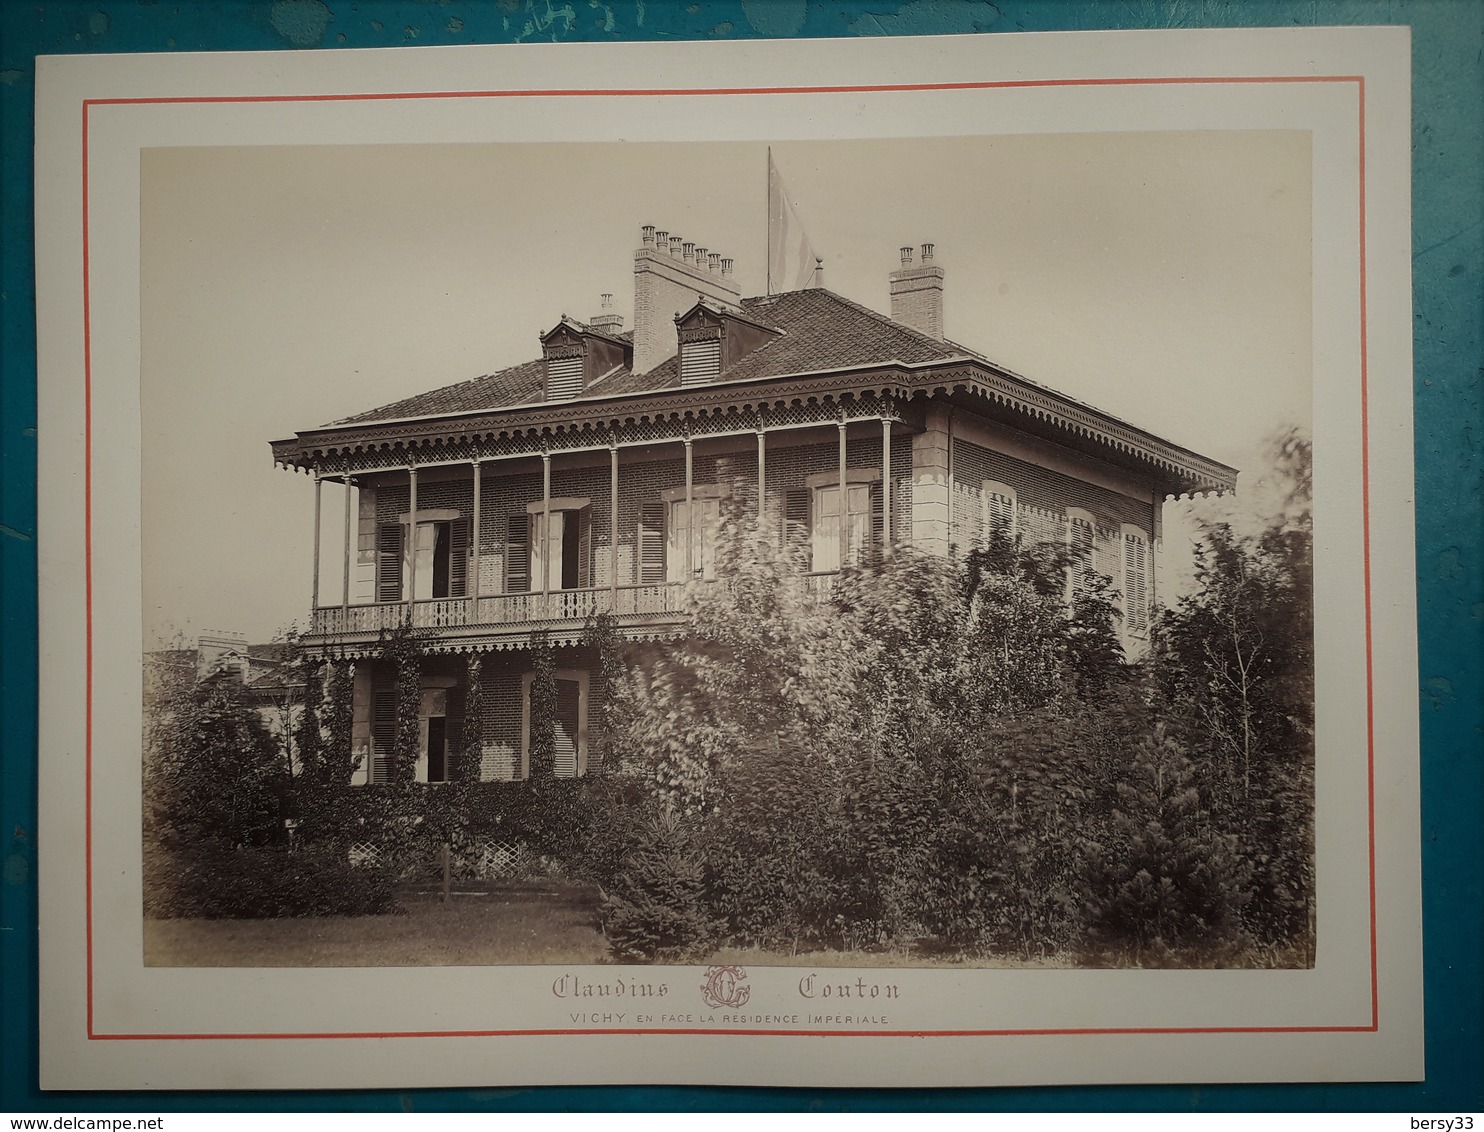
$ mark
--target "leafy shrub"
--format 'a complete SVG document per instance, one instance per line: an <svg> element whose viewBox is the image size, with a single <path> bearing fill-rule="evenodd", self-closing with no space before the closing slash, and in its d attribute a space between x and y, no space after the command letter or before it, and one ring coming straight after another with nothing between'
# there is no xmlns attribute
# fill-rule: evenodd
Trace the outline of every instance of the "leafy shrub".
<svg viewBox="0 0 1484 1132"><path fill-rule="evenodd" d="M392 894L391 879L385 870L366 866L351 867L344 855L329 851L207 847L193 852L171 852L154 847L145 854L145 915L155 918L243 919L312 916L355 916L393 913L399 910Z"/></svg>

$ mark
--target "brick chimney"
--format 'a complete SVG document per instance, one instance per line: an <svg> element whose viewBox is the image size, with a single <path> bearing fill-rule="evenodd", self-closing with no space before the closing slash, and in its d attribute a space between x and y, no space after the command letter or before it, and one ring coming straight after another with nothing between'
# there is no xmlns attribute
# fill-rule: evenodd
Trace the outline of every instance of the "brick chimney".
<svg viewBox="0 0 1484 1132"><path fill-rule="evenodd" d="M890 273L889 280L892 319L937 340L944 340L943 289L945 272L934 264L934 244L926 243L921 246L921 262L914 267L913 260L914 249L910 246L900 248L901 268Z"/></svg>
<svg viewBox="0 0 1484 1132"><path fill-rule="evenodd" d="M702 298L723 310L740 311L741 292L732 274L732 260L670 233L646 224L642 230L642 243L634 254L635 291L634 312L633 372L643 374L652 370L677 353L678 341L674 319Z"/></svg>
<svg viewBox="0 0 1484 1132"><path fill-rule="evenodd" d="M593 329L605 334L616 336L622 333L624 320L622 315L614 310L613 297L612 293L602 293L601 311L592 317L589 322Z"/></svg>

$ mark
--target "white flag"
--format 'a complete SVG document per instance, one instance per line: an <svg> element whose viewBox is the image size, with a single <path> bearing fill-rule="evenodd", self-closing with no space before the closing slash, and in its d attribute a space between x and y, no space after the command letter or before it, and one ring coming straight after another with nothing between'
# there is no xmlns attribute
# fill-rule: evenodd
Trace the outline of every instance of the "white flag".
<svg viewBox="0 0 1484 1132"><path fill-rule="evenodd" d="M814 279L819 261L810 243L775 165L769 149L768 160L768 294L807 288Z"/></svg>

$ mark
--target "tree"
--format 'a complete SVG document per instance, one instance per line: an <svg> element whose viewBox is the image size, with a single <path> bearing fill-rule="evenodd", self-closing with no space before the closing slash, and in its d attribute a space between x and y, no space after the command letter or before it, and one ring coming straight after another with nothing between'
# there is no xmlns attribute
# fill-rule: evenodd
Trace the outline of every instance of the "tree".
<svg viewBox="0 0 1484 1132"><path fill-rule="evenodd" d="M1227 510L1205 520L1196 565L1197 590L1160 618L1155 639L1154 665L1173 723L1182 728L1187 744L1202 757L1213 820L1236 836L1253 873L1254 896L1245 913L1254 936L1272 947L1312 950L1313 850L1313 721L1312 508L1309 440L1303 433L1291 428L1269 443L1269 473L1253 507L1244 513Z"/></svg>
<svg viewBox="0 0 1484 1132"><path fill-rule="evenodd" d="M147 688L147 751L146 786L148 826L168 848L185 849L212 844L224 847L267 844L281 835L279 800L285 777L276 740L243 696L241 685L229 675L219 674L196 682L193 667L171 666L168 659L156 658Z"/></svg>

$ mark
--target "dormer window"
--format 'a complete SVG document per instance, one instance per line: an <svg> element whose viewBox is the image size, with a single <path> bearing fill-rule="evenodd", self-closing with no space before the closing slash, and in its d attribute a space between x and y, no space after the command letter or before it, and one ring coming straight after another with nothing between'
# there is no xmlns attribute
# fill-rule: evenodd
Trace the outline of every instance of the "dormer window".
<svg viewBox="0 0 1484 1132"><path fill-rule="evenodd" d="M564 316L561 322L542 337L544 365L544 394L547 401L569 400L578 396L595 382L625 363L627 347L622 340Z"/></svg>
<svg viewBox="0 0 1484 1132"><path fill-rule="evenodd" d="M754 322L733 311L714 308L703 299L688 311L675 319L679 350L680 385L689 386L712 382L747 355L780 335L780 331Z"/></svg>

